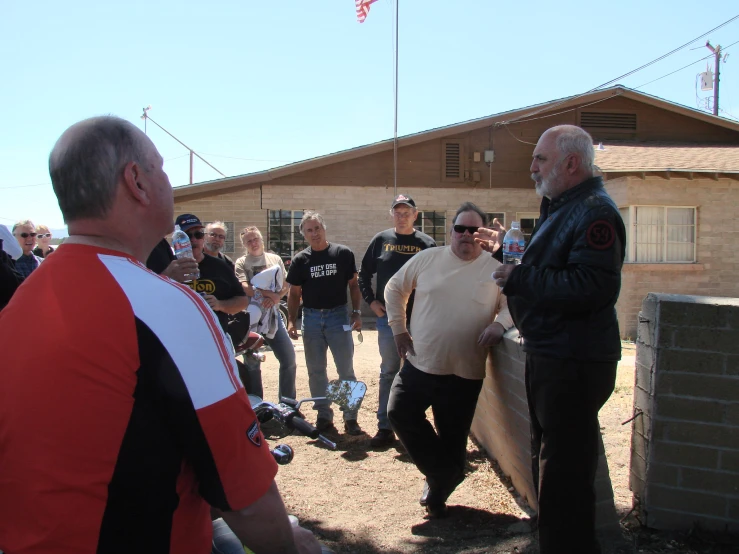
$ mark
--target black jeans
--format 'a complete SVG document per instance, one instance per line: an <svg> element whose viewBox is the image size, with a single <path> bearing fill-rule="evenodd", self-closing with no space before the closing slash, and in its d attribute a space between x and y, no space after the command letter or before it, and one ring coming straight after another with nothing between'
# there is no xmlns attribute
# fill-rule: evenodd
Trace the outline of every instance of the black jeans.
<svg viewBox="0 0 739 554"><path fill-rule="evenodd" d="M465 465L467 440L483 380L466 379L453 375L432 375L419 370L406 360L393 382L388 403L388 415L394 431L417 467L426 477L431 490L447 490L462 480ZM436 431L426 417L425 413L430 405L432 409Z"/></svg>
<svg viewBox="0 0 739 554"><path fill-rule="evenodd" d="M538 523L541 554L591 554L600 552L595 535L595 499L594 484L598 461L598 441L599 431L598 412L614 390L618 362L581 362L573 360L562 360L527 354L525 380L531 423L532 474L538 487Z"/></svg>

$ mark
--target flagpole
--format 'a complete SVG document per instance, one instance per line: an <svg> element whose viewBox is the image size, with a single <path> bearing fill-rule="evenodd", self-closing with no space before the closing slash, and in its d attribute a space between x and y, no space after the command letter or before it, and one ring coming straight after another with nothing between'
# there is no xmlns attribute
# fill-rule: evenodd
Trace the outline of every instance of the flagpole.
<svg viewBox="0 0 739 554"><path fill-rule="evenodd" d="M398 138L397 136L398 120L398 61L399 41L398 43L399 31L398 25L399 21L399 0L395 0L396 11L395 16L396 19L395 24L395 78L394 103L394 196L397 196L397 182L398 160Z"/></svg>

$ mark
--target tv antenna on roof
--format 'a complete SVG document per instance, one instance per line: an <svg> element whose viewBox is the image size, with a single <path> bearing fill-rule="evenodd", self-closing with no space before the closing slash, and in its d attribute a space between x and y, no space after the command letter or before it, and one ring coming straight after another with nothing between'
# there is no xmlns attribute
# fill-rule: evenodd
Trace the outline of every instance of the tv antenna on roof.
<svg viewBox="0 0 739 554"><path fill-rule="evenodd" d="M150 104L149 106L143 109L143 113L140 117L144 120L145 126L145 134L146 132L146 122L149 120L184 147L190 152L190 184L194 184L193 183L194 156L196 156L204 162L210 167L222 176L227 177L221 171L216 168L191 148L189 147L151 118L148 113L152 108Z"/></svg>

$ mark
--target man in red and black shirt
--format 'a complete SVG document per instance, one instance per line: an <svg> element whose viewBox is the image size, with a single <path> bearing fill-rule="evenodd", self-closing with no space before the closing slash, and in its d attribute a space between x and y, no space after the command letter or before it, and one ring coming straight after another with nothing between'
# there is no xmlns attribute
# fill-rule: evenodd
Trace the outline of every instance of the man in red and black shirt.
<svg viewBox="0 0 739 554"><path fill-rule="evenodd" d="M0 550L15 553L209 553L211 542L210 506L216 507L239 538L255 552L319 552L319 545L307 530L292 530L274 480L276 468L237 374L234 361L216 316L205 301L187 287L147 270L142 263L162 236L172 230L173 194L159 154L149 139L133 125L115 117L99 117L80 122L66 131L55 145L49 160L51 179L71 237L34 273L0 314L0 351L5 352L0 378ZM49 342L44 349L36 348L30 329L43 319Z"/></svg>

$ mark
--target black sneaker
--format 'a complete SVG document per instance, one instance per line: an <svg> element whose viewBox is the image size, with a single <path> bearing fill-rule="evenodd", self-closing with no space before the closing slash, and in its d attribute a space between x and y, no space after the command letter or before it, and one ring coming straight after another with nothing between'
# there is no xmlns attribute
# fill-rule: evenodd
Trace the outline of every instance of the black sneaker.
<svg viewBox="0 0 739 554"><path fill-rule="evenodd" d="M370 440L370 445L373 447L383 447L388 446L394 443L396 439L395 435L393 431L389 429L379 429L375 436Z"/></svg>
<svg viewBox="0 0 739 554"><path fill-rule="evenodd" d="M335 429L333 422L331 419L319 417L316 422L315 427L319 432L323 432Z"/></svg>
<svg viewBox="0 0 739 554"><path fill-rule="evenodd" d="M344 428L346 433L353 436L357 436L362 434L363 432L358 424L357 420L346 420L344 423Z"/></svg>

